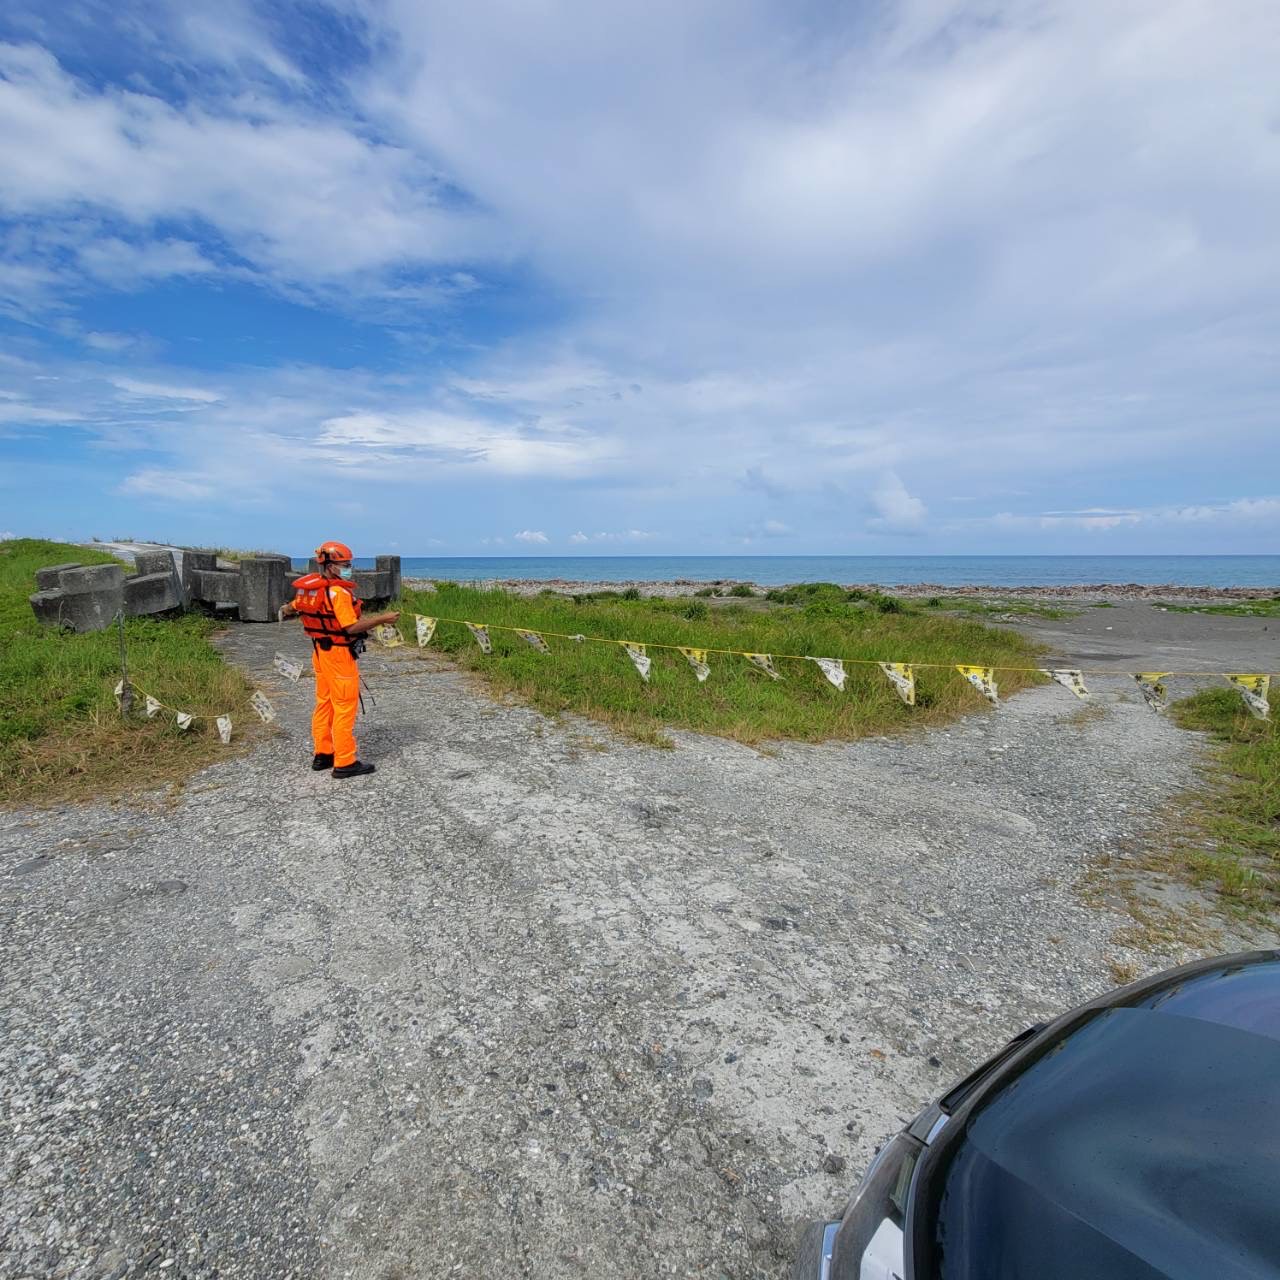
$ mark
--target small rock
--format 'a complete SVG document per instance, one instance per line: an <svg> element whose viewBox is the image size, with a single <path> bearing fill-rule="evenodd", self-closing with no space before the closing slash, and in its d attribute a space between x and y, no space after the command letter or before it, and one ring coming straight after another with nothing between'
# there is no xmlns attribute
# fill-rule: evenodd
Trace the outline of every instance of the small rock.
<svg viewBox="0 0 1280 1280"><path fill-rule="evenodd" d="M846 1167L846 1162L845 1158L829 1152L824 1159L822 1167L824 1171L830 1174L837 1174L843 1172Z"/></svg>

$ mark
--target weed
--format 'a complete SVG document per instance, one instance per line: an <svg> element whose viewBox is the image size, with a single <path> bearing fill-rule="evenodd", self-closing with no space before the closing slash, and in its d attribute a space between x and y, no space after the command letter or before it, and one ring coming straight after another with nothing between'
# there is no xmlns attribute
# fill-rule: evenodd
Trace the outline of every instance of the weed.
<svg viewBox="0 0 1280 1280"><path fill-rule="evenodd" d="M696 597L705 598L715 597L718 593L716 588L708 586L697 590L693 593Z"/></svg>
<svg viewBox="0 0 1280 1280"><path fill-rule="evenodd" d="M1168 604L1161 606L1171 612L1213 614L1211 615L1246 617L1280 617L1280 595L1269 599L1260 599L1237 601L1212 605L1186 605Z"/></svg>
<svg viewBox="0 0 1280 1280"><path fill-rule="evenodd" d="M753 598L756 594L755 590L749 585L744 583L736 583L725 594L731 597L744 598Z"/></svg>
<svg viewBox="0 0 1280 1280"><path fill-rule="evenodd" d="M186 734L178 731L171 715L124 721L117 712L112 691L120 675L118 630L78 635L39 625L28 604L37 568L62 562L113 563L113 557L96 550L29 538L0 542L0 745L6 752L6 767L0 774L0 804L51 804L69 800L111 796L184 778L225 753L210 722L199 721ZM258 723L247 705L250 689L243 677L226 666L208 639L215 625L199 615L188 615L175 620L129 619L124 626L131 679L163 702L197 712L231 713L239 735Z"/></svg>
<svg viewBox="0 0 1280 1280"><path fill-rule="evenodd" d="M493 655L482 655L463 627L441 622L433 644L485 678L493 693L512 693L552 715L568 712L589 716L639 740L668 742L666 727L678 727L757 743L770 739L848 739L948 720L983 707L978 693L946 670L919 671L916 709L906 708L875 666L851 665L845 693L836 692L812 662L778 660L783 680L772 682L740 658L711 653L711 680L698 685L681 654L652 648L651 681L643 684L625 655L615 646L551 639L552 653L538 654L509 632L492 631ZM1035 646L1015 633L999 633L968 620L912 614L890 615L848 604L836 604L841 614L810 616L807 609L777 608L765 611L744 603L724 604L696 618L686 612L700 601L639 600L533 597L452 587L424 597L405 591L406 635L414 611L567 635L581 634L651 644L886 661L1034 665ZM1001 687L1011 693L1035 680L1032 674L1001 672Z"/></svg>
<svg viewBox="0 0 1280 1280"><path fill-rule="evenodd" d="M637 601L642 598L641 591L636 587L632 586L625 589L621 594L622 599L630 601Z"/></svg>
<svg viewBox="0 0 1280 1280"><path fill-rule="evenodd" d="M1251 717L1235 689L1213 687L1174 703L1169 710L1177 722L1187 728L1208 732L1221 745L1205 789L1186 798L1188 829L1180 847L1195 878L1215 884L1224 898L1236 904L1270 912L1280 901L1280 738L1275 719L1264 721ZM1280 705L1274 692L1270 697L1274 716Z"/></svg>
<svg viewBox="0 0 1280 1280"><path fill-rule="evenodd" d="M960 596L950 596L945 598L931 597L924 602L924 607L977 616L1009 615L1038 617L1052 620L1076 617L1080 610L1030 600L993 598L980 598Z"/></svg>

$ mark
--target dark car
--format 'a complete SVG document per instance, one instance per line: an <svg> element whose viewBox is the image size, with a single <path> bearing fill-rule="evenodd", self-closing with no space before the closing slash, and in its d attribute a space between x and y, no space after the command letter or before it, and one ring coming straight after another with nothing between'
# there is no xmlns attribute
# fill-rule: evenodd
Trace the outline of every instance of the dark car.
<svg viewBox="0 0 1280 1280"><path fill-rule="evenodd" d="M839 1222L814 1223L802 1239L793 1280L1269 1280L1280 1280L1280 951L1259 951L1194 962L1112 992L1048 1023L1030 1027L944 1096L926 1108L877 1155Z"/></svg>

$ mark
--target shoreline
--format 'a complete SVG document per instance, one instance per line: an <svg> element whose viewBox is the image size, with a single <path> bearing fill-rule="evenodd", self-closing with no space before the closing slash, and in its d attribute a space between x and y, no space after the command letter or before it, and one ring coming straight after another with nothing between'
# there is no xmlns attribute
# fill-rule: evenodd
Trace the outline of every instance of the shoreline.
<svg viewBox="0 0 1280 1280"><path fill-rule="evenodd" d="M894 585L867 583L840 583L845 590L877 591L906 598L930 598L1027 599L1077 601L1217 601L1269 599L1280 595L1280 587L1220 587L1174 584L1103 583L1042 586L997 586L988 584L948 585L921 583ZM760 599L766 592L800 584L780 584L765 586L745 580L727 579L712 582L691 579L598 581L565 579L489 578L461 580L456 585L483 590L501 590L520 595L532 596L547 591L562 595L582 595L637 590L642 597L689 597L713 587L723 599L736 586L749 586ZM446 580L405 576L404 586L418 590Z"/></svg>

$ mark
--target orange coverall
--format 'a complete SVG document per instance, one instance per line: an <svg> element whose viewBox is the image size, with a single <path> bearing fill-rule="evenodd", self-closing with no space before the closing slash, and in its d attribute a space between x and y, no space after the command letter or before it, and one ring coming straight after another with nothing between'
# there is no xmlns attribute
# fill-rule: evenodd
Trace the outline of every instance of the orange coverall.
<svg viewBox="0 0 1280 1280"><path fill-rule="evenodd" d="M314 747L316 754L333 754L335 768L350 765L358 758L354 731L359 695L358 663L347 646L335 644L326 651L313 646L312 659L315 676L316 703L312 721ZM349 593L341 588L326 587L330 602L339 625L345 628L357 621Z"/></svg>

